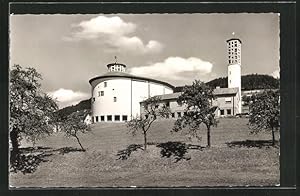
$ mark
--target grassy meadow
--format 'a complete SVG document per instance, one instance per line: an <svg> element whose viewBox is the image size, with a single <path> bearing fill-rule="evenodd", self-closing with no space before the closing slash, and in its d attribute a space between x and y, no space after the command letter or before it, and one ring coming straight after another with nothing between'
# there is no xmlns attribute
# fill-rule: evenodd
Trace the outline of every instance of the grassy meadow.
<svg viewBox="0 0 300 196"><path fill-rule="evenodd" d="M75 139L65 137L63 133L56 133L37 142L37 148L33 149L24 144L22 152L39 155L41 161L34 172L25 174L10 172L10 186L15 187L115 187L144 186L157 187L190 186L273 186L279 183L279 144L271 147L271 134L267 132L262 132L256 135L251 135L247 125L248 119L244 118L221 118L218 126L211 129L211 148L206 148L206 129L204 128L200 131L202 140L198 141L188 138L185 131L178 133L169 133L175 120L162 120L153 124L149 131L148 138L148 149L145 153L142 149L143 135L132 136L124 123L113 124L109 123L101 123L92 125L92 129L89 133L79 135L82 145L88 150L85 152L79 151L79 146ZM276 134L277 141L279 133Z"/></svg>

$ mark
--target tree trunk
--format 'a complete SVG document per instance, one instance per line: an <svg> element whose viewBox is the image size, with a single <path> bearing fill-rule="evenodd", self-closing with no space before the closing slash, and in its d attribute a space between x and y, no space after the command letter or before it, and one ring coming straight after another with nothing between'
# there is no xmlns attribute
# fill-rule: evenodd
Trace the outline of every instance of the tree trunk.
<svg viewBox="0 0 300 196"><path fill-rule="evenodd" d="M210 127L207 127L207 147L210 147L211 146L210 139Z"/></svg>
<svg viewBox="0 0 300 196"><path fill-rule="evenodd" d="M272 146L276 145L275 144L275 137L274 128L272 128Z"/></svg>
<svg viewBox="0 0 300 196"><path fill-rule="evenodd" d="M79 137L78 139L77 135L73 136L77 139L77 141L79 144L82 150L82 151L86 151L83 147L81 143L80 142Z"/></svg>
<svg viewBox="0 0 300 196"><path fill-rule="evenodd" d="M12 146L12 149L10 157L11 164L12 164L16 161L18 156L19 156L19 150L18 135L18 131L15 129L13 129L10 133L10 138Z"/></svg>
<svg viewBox="0 0 300 196"><path fill-rule="evenodd" d="M148 150L147 149L147 134L144 130L144 151Z"/></svg>

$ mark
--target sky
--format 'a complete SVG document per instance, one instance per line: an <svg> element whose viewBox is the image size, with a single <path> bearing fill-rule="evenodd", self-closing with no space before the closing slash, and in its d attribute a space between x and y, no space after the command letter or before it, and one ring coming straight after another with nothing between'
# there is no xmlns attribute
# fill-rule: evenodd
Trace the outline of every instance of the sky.
<svg viewBox="0 0 300 196"><path fill-rule="evenodd" d="M60 108L78 103L80 101L91 97L91 88L88 81L92 78L107 73L107 64L115 62L116 55L118 63L127 64L127 72L135 75L153 78L167 82L175 86L190 84L196 79L206 82L219 77L227 77L228 60L226 40L232 38L239 38L242 42L242 75L258 73L271 75L279 78L279 50L280 46L279 31L279 24L280 16L275 13L262 13L256 14L242 13L234 14L102 14L95 15L85 14L64 15L60 14L50 15L10 15L10 66L18 64L24 67L34 67L42 76L42 90L57 100Z"/></svg>

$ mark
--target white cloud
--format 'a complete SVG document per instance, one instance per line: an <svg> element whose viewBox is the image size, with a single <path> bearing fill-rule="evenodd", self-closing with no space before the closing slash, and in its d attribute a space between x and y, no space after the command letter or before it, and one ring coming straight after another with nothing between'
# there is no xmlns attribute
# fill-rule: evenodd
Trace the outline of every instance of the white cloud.
<svg viewBox="0 0 300 196"><path fill-rule="evenodd" d="M280 79L280 73L279 69L274 71L271 73L271 77L272 75L273 77L278 79L279 77Z"/></svg>
<svg viewBox="0 0 300 196"><path fill-rule="evenodd" d="M78 91L72 91L74 90L59 88L61 89L59 89L55 91L49 92L48 95L50 96L58 102L59 108L62 108L67 106L74 105L85 99L87 99L91 96L89 94Z"/></svg>
<svg viewBox="0 0 300 196"><path fill-rule="evenodd" d="M163 78L171 80L178 80L185 79L186 75L198 77L199 76L210 73L212 70L213 64L207 61L204 61L198 58L194 57L185 58L179 57L169 57L162 62L155 63L151 65L131 68L130 72L133 74L137 75L150 77Z"/></svg>
<svg viewBox="0 0 300 196"><path fill-rule="evenodd" d="M120 17L116 16L112 17L103 16L99 16L89 20L83 21L78 24L71 25L76 29L69 37L62 38L66 41L95 40L106 45L110 48L112 47L123 51L137 53L139 54L157 52L161 51L163 45L157 41L151 40L145 44L139 37L135 36L131 36L128 34L133 34L137 28L136 24L131 23L123 21Z"/></svg>

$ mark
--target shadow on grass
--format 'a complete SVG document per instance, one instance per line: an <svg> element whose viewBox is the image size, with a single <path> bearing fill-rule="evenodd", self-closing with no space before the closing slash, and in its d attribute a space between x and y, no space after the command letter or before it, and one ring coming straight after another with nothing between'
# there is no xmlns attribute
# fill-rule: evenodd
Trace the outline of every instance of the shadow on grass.
<svg viewBox="0 0 300 196"><path fill-rule="evenodd" d="M186 155L189 149L196 150L203 150L201 149L205 148L198 145L188 144L180 142L173 142L169 141L169 142L157 144L157 147L161 148L161 156L164 157L170 158L172 155L175 159L175 162L177 162L183 159L185 160L189 160L192 158Z"/></svg>
<svg viewBox="0 0 300 196"><path fill-rule="evenodd" d="M31 173L35 172L38 167L42 162L46 162L50 160L46 159L56 153L61 154L71 153L70 152L82 151L81 149L77 148L69 147L65 147L57 149L49 148L51 147L47 147L37 146L39 147L34 147L20 148L20 154L16 156L16 157L13 162L10 166L11 170L10 171L15 173L19 171L23 173L24 174Z"/></svg>
<svg viewBox="0 0 300 196"><path fill-rule="evenodd" d="M143 150L142 145L138 144L133 144L129 145L126 149L118 151L117 156L119 156L119 158L117 159L125 160L129 158L132 152L137 151L139 149Z"/></svg>
<svg viewBox="0 0 300 196"><path fill-rule="evenodd" d="M246 140L244 141L235 141L227 143L226 143L228 147L232 148L233 147L239 147L256 148L269 147L273 147L278 148L279 146L279 142L277 141L275 141L275 145L272 145L272 140Z"/></svg>
<svg viewBox="0 0 300 196"><path fill-rule="evenodd" d="M183 159L188 160L192 159L185 154L190 150L201 150L206 147L202 147L198 145L188 144L180 142L174 142L168 141L170 142L162 143L158 143L150 142L146 144L149 145L154 145L159 148L160 148L160 153L162 157L165 157L170 158L171 156L175 157L175 162L177 162ZM129 158L132 152L139 150L143 150L143 145L139 144L130 144L126 149L118 151L117 155L118 159L125 160Z"/></svg>

